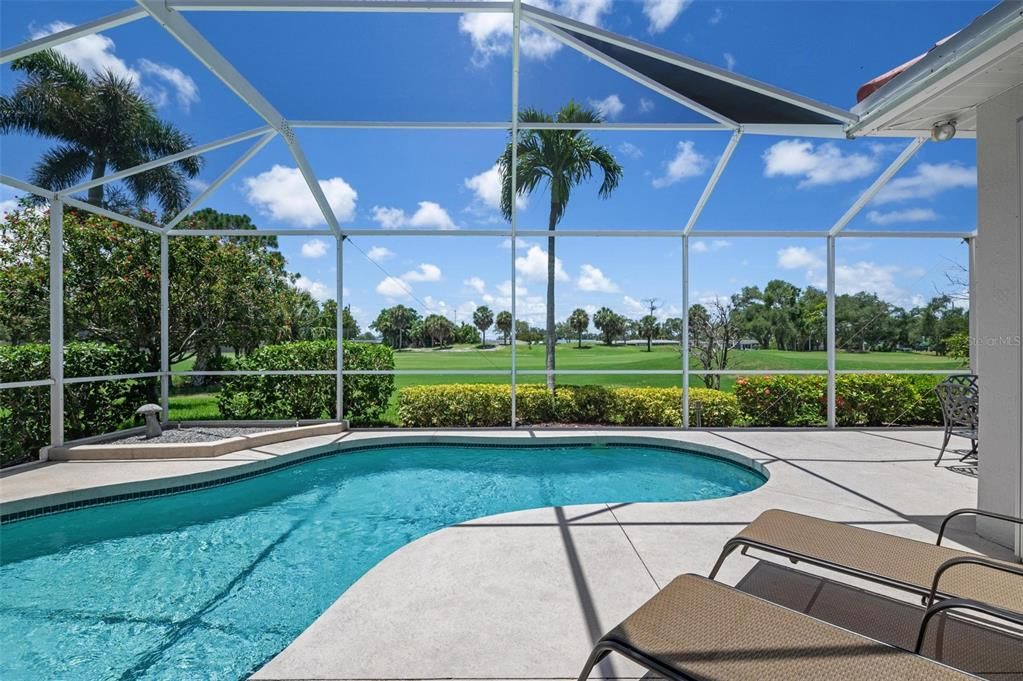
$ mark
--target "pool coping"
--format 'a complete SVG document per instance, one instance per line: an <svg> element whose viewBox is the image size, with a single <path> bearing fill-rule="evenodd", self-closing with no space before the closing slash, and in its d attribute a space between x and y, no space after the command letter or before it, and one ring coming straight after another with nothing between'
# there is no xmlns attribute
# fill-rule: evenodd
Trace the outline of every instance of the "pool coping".
<svg viewBox="0 0 1023 681"><path fill-rule="evenodd" d="M756 460L730 450L685 440L645 435L613 434L556 434L532 435L527 439L520 436L450 434L380 433L349 441L338 439L319 444L302 444L302 439L288 440L284 444L302 447L294 451L271 455L254 449L257 445L250 445L253 454L261 454L265 457L240 461L216 469L101 485L25 497L0 503L0 525L73 510L161 496L168 496L233 483L313 460L343 453L404 444L454 445L482 447L495 445L526 448L559 444L568 445L635 444L689 452L725 460L753 471L765 478L763 486L770 482L770 471ZM143 459L93 460L102 465L115 465L120 462Z"/></svg>

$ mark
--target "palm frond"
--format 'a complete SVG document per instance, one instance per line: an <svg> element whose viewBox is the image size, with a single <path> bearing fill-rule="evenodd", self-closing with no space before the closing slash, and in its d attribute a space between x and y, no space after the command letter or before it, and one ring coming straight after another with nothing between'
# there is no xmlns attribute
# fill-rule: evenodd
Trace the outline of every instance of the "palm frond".
<svg viewBox="0 0 1023 681"><path fill-rule="evenodd" d="M31 172L30 181L34 184L55 191L61 190L75 185L88 173L92 165L92 157L88 150L80 145L72 144L63 144L46 151Z"/></svg>

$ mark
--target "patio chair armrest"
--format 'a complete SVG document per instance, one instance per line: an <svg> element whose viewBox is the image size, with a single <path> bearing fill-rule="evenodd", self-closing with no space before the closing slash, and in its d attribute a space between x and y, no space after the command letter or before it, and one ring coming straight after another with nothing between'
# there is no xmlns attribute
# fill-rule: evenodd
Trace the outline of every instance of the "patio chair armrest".
<svg viewBox="0 0 1023 681"><path fill-rule="evenodd" d="M953 511L946 515L942 521L939 530L936 545L940 545L944 535L947 525L952 518L962 515L978 515L1023 525L1023 518L1008 515L974 508L962 508Z"/></svg>
<svg viewBox="0 0 1023 681"><path fill-rule="evenodd" d="M1023 614L1000 608L977 601L960 598L954 598L941 601L928 607L922 618L919 628L917 640L913 652L920 655L929 622L936 615L947 610L970 610L1003 620L1014 624L1023 627Z"/></svg>
<svg viewBox="0 0 1023 681"><path fill-rule="evenodd" d="M948 570L959 565L970 564L981 566L990 569L1016 575L1023 578L1023 565L1016 565L994 560L980 555L966 555L951 558L943 562L936 570L932 581L932 585L926 603L927 607L932 607L935 602L941 578ZM1023 580L1020 587L1023 588Z"/></svg>

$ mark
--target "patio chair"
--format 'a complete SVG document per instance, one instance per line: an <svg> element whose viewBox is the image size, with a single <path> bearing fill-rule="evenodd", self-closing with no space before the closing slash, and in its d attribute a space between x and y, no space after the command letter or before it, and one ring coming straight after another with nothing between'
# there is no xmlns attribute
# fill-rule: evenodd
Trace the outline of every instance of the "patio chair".
<svg viewBox="0 0 1023 681"><path fill-rule="evenodd" d="M944 426L944 438L940 453L934 465L938 467L952 436L956 436L970 439L972 444L971 450L959 460L962 461L978 454L978 430L979 394L977 376L972 374L950 376L934 387L941 407Z"/></svg>
<svg viewBox="0 0 1023 681"><path fill-rule="evenodd" d="M1023 613L1023 565L941 546L948 523L953 518L963 515L978 515L1023 525L1023 518L974 509L959 509L945 516L940 526L936 544L928 543L782 510L766 510L726 543L709 576L714 579L726 558L738 547L744 555L751 548L788 558L793 562L803 562L922 596L928 606L942 599L966 599L983 603L1008 612Z"/></svg>
<svg viewBox="0 0 1023 681"><path fill-rule="evenodd" d="M665 679L692 681L779 681L796 680L833 681L855 679L914 681L945 681L979 678L910 652L879 642L719 583L694 575L683 575L676 578L597 642L578 679L585 681L596 664L613 651Z"/></svg>

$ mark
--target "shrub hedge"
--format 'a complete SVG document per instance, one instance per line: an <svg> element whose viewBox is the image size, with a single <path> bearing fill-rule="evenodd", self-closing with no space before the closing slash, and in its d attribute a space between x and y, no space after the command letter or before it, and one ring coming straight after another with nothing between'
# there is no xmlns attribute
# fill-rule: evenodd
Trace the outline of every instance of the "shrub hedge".
<svg viewBox="0 0 1023 681"><path fill-rule="evenodd" d="M65 438L69 440L110 432L137 420L133 412L150 398L156 379L139 379L72 384L65 387ZM49 387L0 390L0 465L10 465L34 457L39 449L49 443ZM107 344L88 342L71 342L64 346L64 369L66 377L77 377L141 373L147 371L145 353ZM0 346L0 381L9 382L46 379L49 375L49 344L26 344L13 346Z"/></svg>
<svg viewBox="0 0 1023 681"><path fill-rule="evenodd" d="M274 375L270 376L241 376L225 377L218 398L218 410L227 419L302 419L332 418L336 404L335 377L331 375L316 375L304 376ZM331 340L295 342L264 346L236 362L236 370L334 370L336 342ZM395 384L392 375L359 375L345 377L345 417L355 422L372 422L386 409ZM383 345L344 342L344 369L349 370L394 370L394 351Z"/></svg>
<svg viewBox="0 0 1023 681"><path fill-rule="evenodd" d="M519 385L516 391L516 419L522 423L567 423L634 426L681 426L682 388L630 388L599 386L560 386L554 395L543 385ZM471 384L444 384L406 387L400 390L398 396L398 414L401 424L406 427L495 427L508 425L510 417L511 390L509 385ZM707 426L730 426L739 416L739 404L733 395L714 390L694 388L690 390L691 419L696 410L695 402L701 402L703 424Z"/></svg>
<svg viewBox="0 0 1023 681"><path fill-rule="evenodd" d="M844 374L836 377L836 421L839 426L936 425L941 424L941 412L933 389L942 376L886 374ZM742 412L743 424L755 426L822 426L826 424L826 397L827 383L825 376L784 376L764 375L737 379L734 392Z"/></svg>

